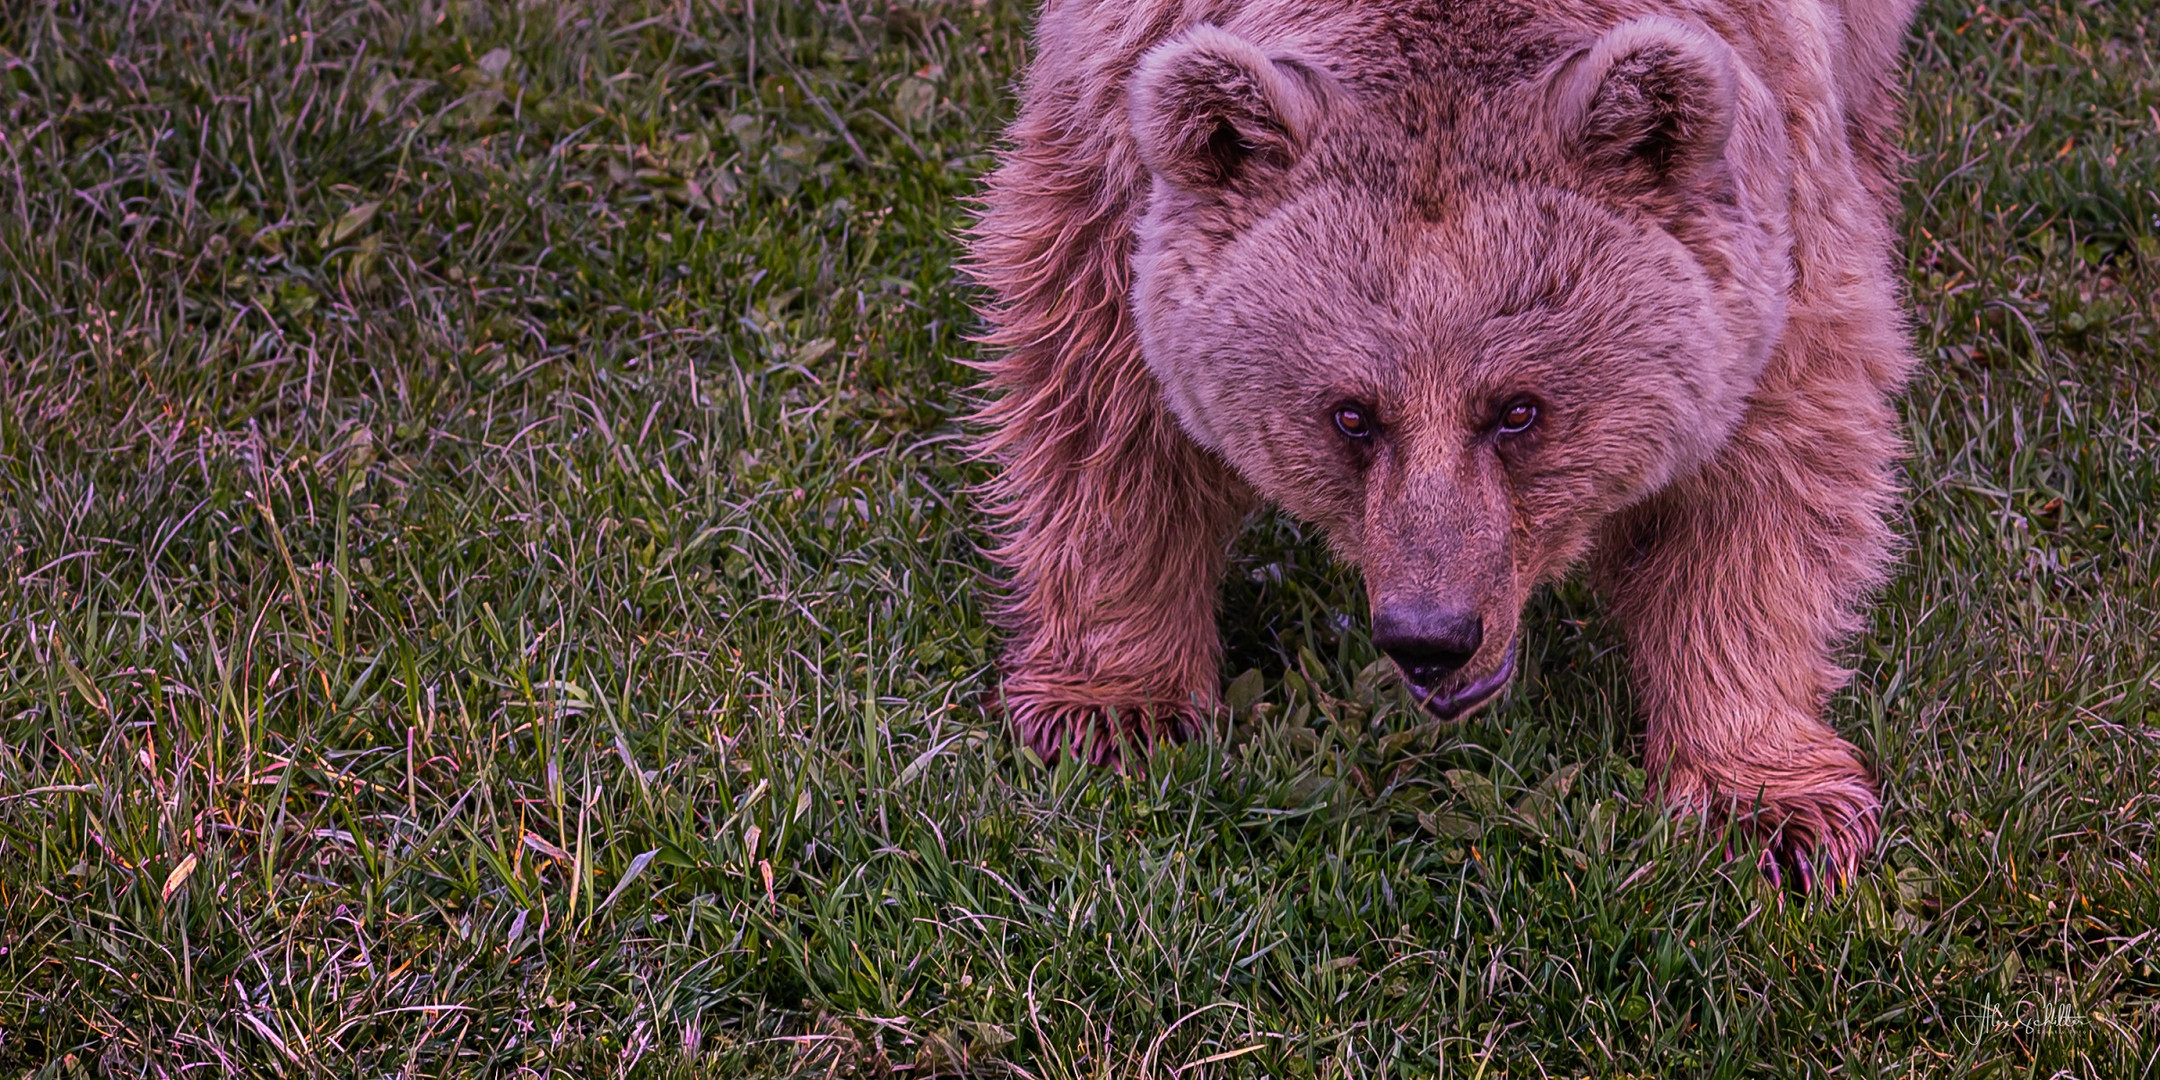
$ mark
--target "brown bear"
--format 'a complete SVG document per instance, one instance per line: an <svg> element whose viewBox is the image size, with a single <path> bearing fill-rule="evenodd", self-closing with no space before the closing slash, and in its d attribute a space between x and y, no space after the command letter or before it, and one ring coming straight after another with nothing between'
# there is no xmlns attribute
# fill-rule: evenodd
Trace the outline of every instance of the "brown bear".
<svg viewBox="0 0 2160 1080"><path fill-rule="evenodd" d="M1914 0L1050 0L1009 140L969 239L990 344L983 449L1001 463L990 490L1010 585L1002 700L1022 739L1043 755L1182 734L1219 708L1218 582L1233 533L1262 500L1319 525L1366 583L1375 641L1431 713L1456 717L1494 698L1512 677L1523 604L1537 586L1586 565L1626 636L1652 776L1668 807L1745 821L1807 882L1842 880L1875 845L1881 807L1867 768L1822 716L1847 674L1833 658L1891 557L1898 433L1892 399L1911 365L1893 263L1898 55Z"/></svg>

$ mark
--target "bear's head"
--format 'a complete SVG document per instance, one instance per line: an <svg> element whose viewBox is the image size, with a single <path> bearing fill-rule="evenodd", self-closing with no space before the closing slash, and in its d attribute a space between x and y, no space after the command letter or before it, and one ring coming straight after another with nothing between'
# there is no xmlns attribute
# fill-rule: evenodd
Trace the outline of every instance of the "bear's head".
<svg viewBox="0 0 2160 1080"><path fill-rule="evenodd" d="M1679 21L1648 17L1549 50L1550 59L1503 79L1438 70L1362 87L1320 53L1260 44L1210 25L1187 30L1147 54L1129 88L1132 137L1153 184L1135 238L1133 301L1143 353L1183 427L1277 505L1326 529L1339 554L1361 567L1372 607L1374 639L1433 713L1452 717L1492 699L1512 675L1522 609L1533 589L1583 560L1614 518L1712 459L1735 427L1783 324L1791 261L1784 209L1790 194L1782 123L1767 92L1718 37Z"/></svg>

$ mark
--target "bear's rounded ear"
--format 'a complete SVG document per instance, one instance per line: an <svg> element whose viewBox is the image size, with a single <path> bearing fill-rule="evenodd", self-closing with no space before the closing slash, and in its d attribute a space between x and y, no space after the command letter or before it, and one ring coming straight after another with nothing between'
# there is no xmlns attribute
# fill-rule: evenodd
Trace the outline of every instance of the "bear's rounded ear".
<svg viewBox="0 0 2160 1080"><path fill-rule="evenodd" d="M1187 188L1219 188L1261 169L1280 169L1293 162L1325 114L1325 74L1292 58L1272 58L1249 41L1208 24L1179 34L1152 49L1142 58L1133 77L1130 96L1131 127L1143 161L1151 171Z"/></svg>
<svg viewBox="0 0 2160 1080"><path fill-rule="evenodd" d="M1555 123L1563 143L1595 164L1646 173L1659 183L1682 179L1721 155L1732 127L1736 103L1734 57L1728 44L1710 33L1674 19L1654 16L1622 22L1563 64L1551 87Z"/></svg>

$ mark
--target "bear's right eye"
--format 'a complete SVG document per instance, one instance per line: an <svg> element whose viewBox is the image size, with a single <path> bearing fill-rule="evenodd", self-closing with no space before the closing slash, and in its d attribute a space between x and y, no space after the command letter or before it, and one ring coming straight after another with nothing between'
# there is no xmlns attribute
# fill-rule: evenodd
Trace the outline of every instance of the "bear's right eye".
<svg viewBox="0 0 2160 1080"><path fill-rule="evenodd" d="M1375 426L1363 409L1354 405L1343 405L1334 412L1334 421L1339 431L1347 438L1354 440L1368 439L1374 432Z"/></svg>

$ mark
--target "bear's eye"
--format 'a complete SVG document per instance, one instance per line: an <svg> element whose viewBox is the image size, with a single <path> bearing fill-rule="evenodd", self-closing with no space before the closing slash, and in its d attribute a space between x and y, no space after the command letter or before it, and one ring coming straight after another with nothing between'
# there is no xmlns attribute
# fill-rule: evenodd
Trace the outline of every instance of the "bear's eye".
<svg viewBox="0 0 2160 1080"><path fill-rule="evenodd" d="M1375 426L1362 408L1354 405L1343 405L1336 410L1333 417L1338 430L1346 437L1355 440L1363 440L1369 438L1373 433Z"/></svg>
<svg viewBox="0 0 2160 1080"><path fill-rule="evenodd" d="M1535 402L1525 399L1516 399L1508 404L1500 416L1497 427L1499 433L1505 435L1519 434L1533 425L1538 418L1540 412Z"/></svg>

